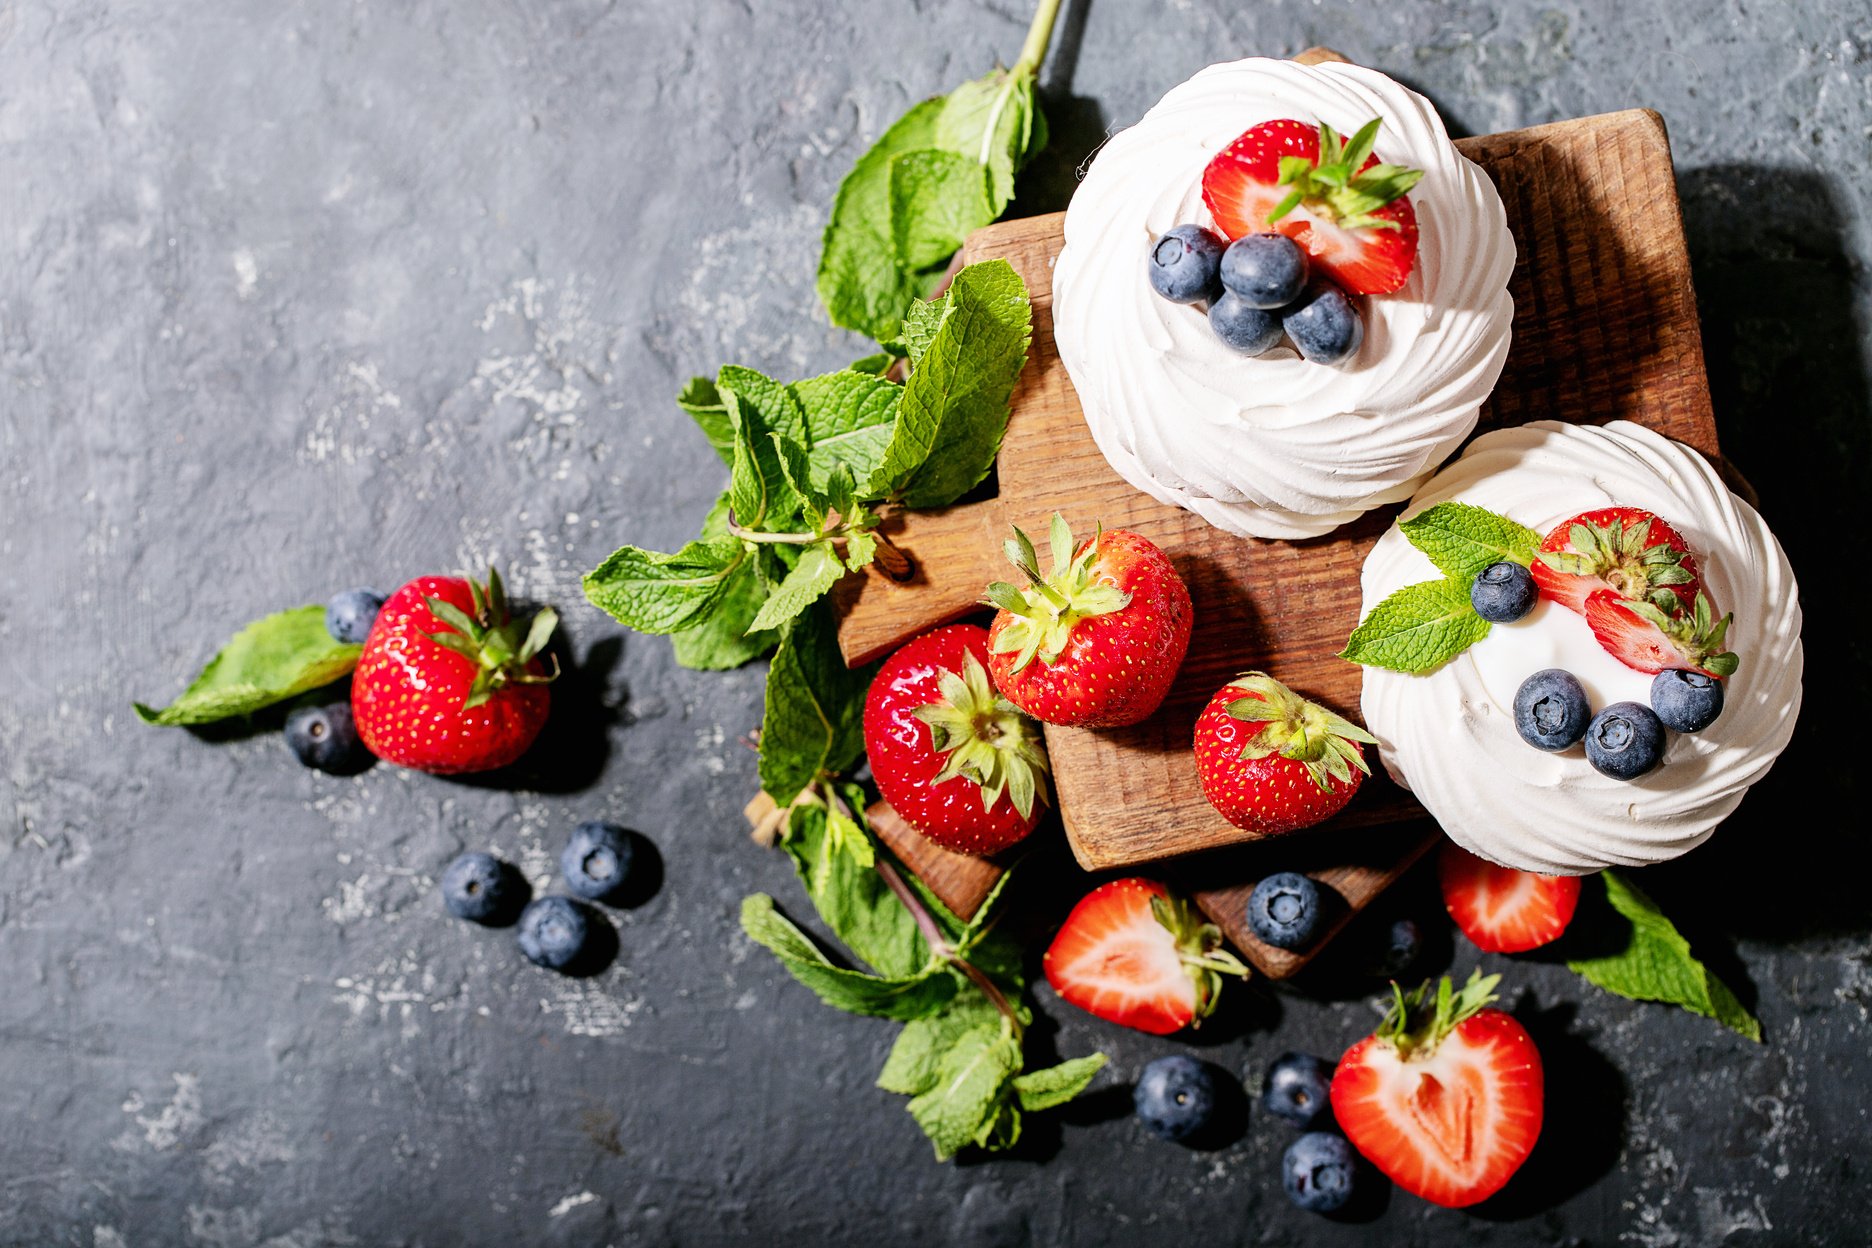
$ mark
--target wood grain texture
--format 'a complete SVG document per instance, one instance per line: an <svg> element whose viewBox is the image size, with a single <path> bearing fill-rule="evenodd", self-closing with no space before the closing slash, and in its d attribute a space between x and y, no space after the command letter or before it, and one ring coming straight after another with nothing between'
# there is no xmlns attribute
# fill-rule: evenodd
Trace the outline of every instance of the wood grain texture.
<svg viewBox="0 0 1872 1248"><path fill-rule="evenodd" d="M1343 900L1340 924L1372 900L1433 843L1438 833L1407 793L1378 776L1342 815L1306 835L1264 842L1221 821L1201 796L1189 747L1195 716L1212 690L1241 670L1263 667L1306 694L1357 719L1363 671L1335 657L1358 617L1357 580L1364 557L1399 509L1383 508L1326 537L1295 544L1236 538L1134 490L1110 470L1089 434L1052 338L1052 271L1062 245L1063 213L990 226L970 238L965 259L1005 258L1021 273L1034 302L1035 334L992 489L976 502L893 518L892 536L916 560L917 574L905 585L866 575L840 586L841 646L852 664L875 658L930 627L974 612L984 583L1004 574L999 547L1010 523L1040 529L1057 509L1083 530L1096 521L1141 532L1166 550L1190 585L1197 621L1190 652L1163 710L1147 724L1119 731L1046 730L1060 811L1074 855L1090 871L1178 860L1153 869L1178 881L1264 974L1291 975L1317 948L1292 954L1262 945L1246 931L1242 906L1256 879L1296 862ZM1457 142L1490 174L1502 196L1519 255L1511 277L1514 340L1500 384L1481 414L1478 431L1544 418L1585 424L1630 419L1719 457L1668 139L1656 112L1632 110Z"/></svg>

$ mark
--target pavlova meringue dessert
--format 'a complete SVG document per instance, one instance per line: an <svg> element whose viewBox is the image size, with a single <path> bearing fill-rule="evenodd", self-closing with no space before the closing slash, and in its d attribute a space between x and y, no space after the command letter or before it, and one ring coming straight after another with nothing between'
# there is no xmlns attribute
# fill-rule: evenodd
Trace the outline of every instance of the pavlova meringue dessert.
<svg viewBox="0 0 1872 1248"><path fill-rule="evenodd" d="M1512 302L1506 285L1517 254L1500 199L1485 173L1455 150L1430 101L1380 73L1357 66L1256 58L1211 66L1172 90L1136 124L1104 145L1071 202L1053 284L1056 341L1096 441L1112 467L1134 487L1238 534L1289 540L1324 534L1375 506L1405 498L1466 439L1499 376L1509 345Z"/></svg>
<svg viewBox="0 0 1872 1248"><path fill-rule="evenodd" d="M1781 546L1759 514L1725 487L1710 464L1696 451L1628 421L1591 428L1541 422L1485 434L1419 491L1402 517L1373 547L1362 572L1362 620L1344 655L1365 665L1362 710L1388 771L1417 797L1450 837L1482 858L1523 870L1562 875L1666 861L1700 845L1767 771L1790 740L1802 697L1801 615L1794 576Z"/></svg>

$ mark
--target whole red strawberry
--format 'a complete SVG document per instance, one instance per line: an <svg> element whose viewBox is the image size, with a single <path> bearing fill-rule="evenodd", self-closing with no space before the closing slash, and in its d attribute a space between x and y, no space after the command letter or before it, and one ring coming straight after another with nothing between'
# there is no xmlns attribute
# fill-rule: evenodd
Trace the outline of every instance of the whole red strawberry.
<svg viewBox="0 0 1872 1248"><path fill-rule="evenodd" d="M1331 1084L1330 1097L1336 1121L1354 1147L1399 1186L1437 1205L1462 1208L1485 1199L1502 1188L1532 1152L1544 1120L1544 1074L1539 1051L1523 1026L1506 1012L1488 1007L1499 976L1482 977L1478 970L1459 993L1443 977L1433 1003L1428 998L1428 982L1407 996L1394 986L1395 1005L1375 1034L1352 1046L1340 1060Z"/></svg>
<svg viewBox="0 0 1872 1248"><path fill-rule="evenodd" d="M883 664L868 690L863 719L864 738L872 772L882 796L908 824L937 844L965 853L992 854L1028 836L1043 814L1047 764L1038 726L994 690L987 671L989 633L978 625L958 624L935 629L906 643Z"/></svg>
<svg viewBox="0 0 1872 1248"><path fill-rule="evenodd" d="M1657 598L1657 590L1665 590L1692 608L1700 583L1695 557L1688 552L1686 540L1670 524L1648 511L1633 507L1615 506L1582 513L1560 523L1548 533L1530 570L1542 596L1583 615L1588 597L1603 589L1629 599L1651 599L1670 610L1668 600Z"/></svg>
<svg viewBox="0 0 1872 1248"><path fill-rule="evenodd" d="M1152 715L1165 697L1188 648L1194 614L1186 585L1162 550L1143 536L1123 530L1102 531L1075 549L1067 521L1055 513L1050 530L1051 572L1043 577L1032 541L1017 527L1005 548L1009 558L1029 579L1027 590L999 581L987 587L987 603L999 608L990 632L991 670L996 685L1014 704L1047 724L1100 729L1135 724Z"/></svg>
<svg viewBox="0 0 1872 1248"><path fill-rule="evenodd" d="M1347 141L1329 126L1285 119L1256 124L1211 160L1203 175L1203 196L1220 231L1232 240L1272 230L1290 237L1311 255L1313 265L1353 294L1387 294L1401 289L1412 271L1418 247L1418 225L1407 193L1423 176L1421 171L1380 163L1372 151L1381 122L1375 117Z"/></svg>
<svg viewBox="0 0 1872 1248"><path fill-rule="evenodd" d="M534 741L549 716L551 679L537 659L557 624L556 612L545 607L528 621L512 620L501 580L491 568L486 586L461 577L421 577L401 587L385 602L366 639L352 679L352 713L363 743L380 759L434 775L491 770L516 761Z"/></svg>
<svg viewBox="0 0 1872 1248"><path fill-rule="evenodd" d="M1200 784L1211 805L1233 825L1263 835L1277 835L1312 826L1338 812L1351 800L1369 771L1359 743L1375 743L1375 738L1357 725L1302 697L1265 673L1253 672L1237 678L1214 695L1197 720L1194 747Z"/></svg>
<svg viewBox="0 0 1872 1248"><path fill-rule="evenodd" d="M1042 959L1048 982L1063 999L1107 1021L1161 1036L1197 1024L1213 1010L1221 988L1221 974L1246 977L1248 968L1222 948L1220 930L1202 920L1188 902L1170 893L1162 884L1141 877L1109 881L1081 899L1065 921Z"/></svg>

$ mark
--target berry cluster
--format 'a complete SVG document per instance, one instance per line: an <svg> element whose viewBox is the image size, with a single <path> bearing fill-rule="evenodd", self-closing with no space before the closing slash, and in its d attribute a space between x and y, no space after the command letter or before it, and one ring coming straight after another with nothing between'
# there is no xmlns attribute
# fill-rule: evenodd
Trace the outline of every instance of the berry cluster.
<svg viewBox="0 0 1872 1248"><path fill-rule="evenodd" d="M571 897L555 895L532 899L527 881L513 865L481 851L462 853L442 873L440 889L445 910L452 916L490 927L517 924L517 946L530 961L542 967L575 975L600 970L617 943L614 930L589 901L618 906L629 905L647 871L640 864L642 838L636 833L609 822L588 821L577 824L559 859L560 870Z"/></svg>
<svg viewBox="0 0 1872 1248"><path fill-rule="evenodd" d="M1616 780L1635 780L1660 764L1666 747L1666 728L1691 734L1709 726L1722 711L1723 682L1707 673L1675 669L1656 674L1652 682L1648 705L1631 701L1616 702L1594 713L1582 684L1571 673L1555 668L1538 671L1521 684L1513 703L1515 726L1523 739L1538 749L1560 751L1582 741L1587 759L1596 770Z"/></svg>
<svg viewBox="0 0 1872 1248"><path fill-rule="evenodd" d="M1248 356L1261 356L1287 340L1307 359L1320 364L1339 364L1353 357L1363 340L1363 324L1359 312L1343 290L1327 280L1309 282L1310 266L1307 253L1289 237L1275 232L1251 234L1229 243L1203 226L1188 224L1176 226L1151 243L1148 270L1153 290L1175 303L1206 305L1209 324L1221 342Z"/></svg>

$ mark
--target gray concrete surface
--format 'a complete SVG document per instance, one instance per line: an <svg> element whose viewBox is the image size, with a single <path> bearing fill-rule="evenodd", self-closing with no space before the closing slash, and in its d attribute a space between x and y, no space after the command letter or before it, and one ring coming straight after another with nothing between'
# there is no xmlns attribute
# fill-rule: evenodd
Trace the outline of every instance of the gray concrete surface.
<svg viewBox="0 0 1872 1248"><path fill-rule="evenodd" d="M899 1101L870 1086L894 1028L827 1012L738 935L736 903L757 888L803 908L782 857L752 847L741 822L763 675L682 672L663 641L624 636L581 601L577 576L623 539L669 549L693 530L723 474L671 399L684 378L732 360L795 376L847 360L859 345L826 325L810 292L819 231L838 177L904 106L1015 54L1025 3L322 0L0 0L0 1093L0 1243L94 1245L945 1243L1858 1245L1867 1241L1872 909L1846 859L1864 837L1858 735L1869 693L1857 550L1868 466L1872 221L1872 7L1862 0L1492 4L1071 0L1044 87L1056 143L1024 181L1017 211L1059 208L1097 140L1207 61L1327 43L1430 92L1460 131L1479 132L1643 104L1666 115L1675 144L1725 443L1756 483L1804 578L1811 686L1797 748L1708 849L1645 879L1760 1013L1769 1039L1757 1048L1689 1015L1612 999L1538 960L1508 964L1508 986L1548 1052L1556 1114L1523 1189L1479 1214L1434 1210L1405 1195L1349 1225L1296 1213L1277 1188L1285 1128L1255 1118L1237 1143L1202 1153L1152 1143L1126 1116L1125 1080L1179 1043L1114 1032L1040 994L1045 1045L1114 1055L1103 1091L1012 1158L937 1167ZM495 560L564 610L582 669L563 695L586 745L515 789L454 784L382 767L343 781L301 771L272 732L215 741L135 724L130 699L166 697L238 622L334 589ZM566 982L524 965L507 941L442 919L432 878L461 847L495 847L540 876L575 819L619 817L659 845L666 878L652 901L619 917L622 957L600 978ZM1335 1052L1369 1026L1368 982L1324 978L1304 992L1245 992L1199 1047L1254 1079L1286 1047ZM1419 881L1396 904L1430 906Z"/></svg>

